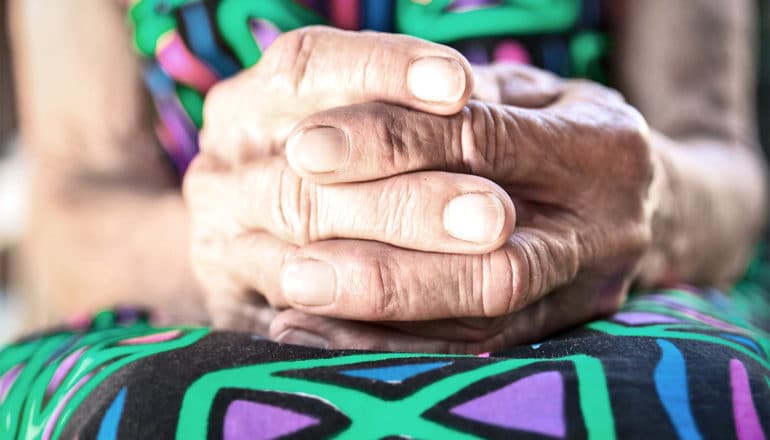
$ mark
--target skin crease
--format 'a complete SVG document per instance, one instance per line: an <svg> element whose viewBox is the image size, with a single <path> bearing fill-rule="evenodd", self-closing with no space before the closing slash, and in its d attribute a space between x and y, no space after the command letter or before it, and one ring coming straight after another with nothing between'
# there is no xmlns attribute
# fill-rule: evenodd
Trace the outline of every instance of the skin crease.
<svg viewBox="0 0 770 440"><path fill-rule="evenodd" d="M499 68L474 71L452 50L400 36L344 33L322 29L304 32L331 33L345 43L347 65L323 62L321 44L329 38L281 37L258 66L216 87L207 98L203 150L184 184L194 225L191 255L216 325L271 334L282 341L324 346L419 351L481 352L536 338L614 310L622 301L632 279L649 285L669 281L716 284L738 276L762 221L763 178L750 126L750 92L734 85L751 83L748 45L750 2L739 2L726 15L717 0L679 7L656 1L628 2L619 53L635 53L619 60L625 89L655 130L614 92L585 82L563 81L531 68ZM187 233L180 199L150 151L145 102L139 101L137 67L128 55L121 57L123 77L103 58L107 47L127 47L125 36L117 33L88 49L68 52L86 58L77 63L40 58L47 39L28 40L34 17L48 16L50 30L69 9L94 11L84 21L100 15L117 22L120 12L93 0L78 0L83 7L55 7L36 13L40 0L14 3L17 66L24 137L44 172L37 174L28 252L39 308L52 317L64 310L105 305L124 299L156 306L189 304L196 286L179 254ZM500 197L506 219L497 239L478 245L435 234L443 230L440 207L452 194L488 192ZM354 147L345 171L313 176L293 168L282 147L290 134L321 124L346 129ZM455 59L467 76L461 99L443 104L421 102L402 87L411 58L427 53ZM307 256L336 264L337 305L316 307L288 301L281 290L281 268ZM698 88L677 87L671 61L681 49L664 45L660 55L637 47L667 38L672 29L694 33L683 40L689 53L716 52L722 56L717 73L712 59L691 59L689 79L708 71ZM367 69L372 86L361 88L357 68L385 48L406 60L401 70ZM275 95L268 110L238 97ZM105 101L127 115L104 124ZM72 85L90 74L99 87L88 93ZM52 63L74 69L54 78L41 72ZM645 25L697 16L652 33ZM68 47L82 47L88 35L73 35ZM639 76L641 71L659 71L665 80ZM698 13L710 23L708 33L697 26ZM371 201L345 219L345 209ZM93 100L72 111L70 103L85 99ZM423 216L427 200L434 201L433 211ZM410 216L388 214L394 205ZM309 67L298 81L296 65ZM382 321L376 325L338 318ZM340 71L349 73L349 81L337 81ZM398 139L400 156L388 149ZM700 95L721 95L715 104ZM699 111L675 111L679 105ZM292 308L278 312L267 305ZM144 299L135 292L154 292Z"/></svg>

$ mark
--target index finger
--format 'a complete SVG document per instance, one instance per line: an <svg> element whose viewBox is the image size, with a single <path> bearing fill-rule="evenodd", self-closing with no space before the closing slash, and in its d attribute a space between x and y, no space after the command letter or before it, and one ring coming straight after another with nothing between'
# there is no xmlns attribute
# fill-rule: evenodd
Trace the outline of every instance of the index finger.
<svg viewBox="0 0 770 440"><path fill-rule="evenodd" d="M473 90L473 77L470 65L460 53L449 47L408 36L371 32L349 32L321 26L312 26L285 33L272 44L258 64L258 70L285 84L289 90L298 96L320 96L330 102L349 104L372 101L383 101L437 114L454 114L462 108Z"/></svg>

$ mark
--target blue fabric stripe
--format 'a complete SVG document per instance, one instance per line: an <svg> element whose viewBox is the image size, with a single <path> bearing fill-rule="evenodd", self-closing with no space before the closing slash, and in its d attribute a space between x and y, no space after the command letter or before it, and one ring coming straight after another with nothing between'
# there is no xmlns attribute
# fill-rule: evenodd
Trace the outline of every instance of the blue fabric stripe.
<svg viewBox="0 0 770 440"><path fill-rule="evenodd" d="M679 437L684 440L701 440L702 437L698 429L691 411L689 399L685 362L682 354L671 342L661 339L656 340L662 352L660 360L654 371L654 380L658 395Z"/></svg>
<svg viewBox="0 0 770 440"><path fill-rule="evenodd" d="M392 31L393 3L392 1L374 0L366 0L362 2L361 17L362 28L382 32L388 32Z"/></svg>
<svg viewBox="0 0 770 440"><path fill-rule="evenodd" d="M113 440L117 439L119 424L122 415L127 393L126 387L123 387L106 412L100 426L97 436L97 440Z"/></svg>
<svg viewBox="0 0 770 440"><path fill-rule="evenodd" d="M433 363L428 363L404 365L399 365L386 367L350 370L342 371L343 374L350 376L376 380L393 383L397 383L428 371L440 368L452 362L435 362Z"/></svg>
<svg viewBox="0 0 770 440"><path fill-rule="evenodd" d="M174 80L156 63L149 63L144 72L144 77L146 85L152 94L157 97L162 97L171 95L175 96L176 93Z"/></svg>
<svg viewBox="0 0 770 440"><path fill-rule="evenodd" d="M753 349L757 354L762 355L762 352L757 344L752 340L746 337L726 333L722 333L720 336L740 343L749 347Z"/></svg>
<svg viewBox="0 0 770 440"><path fill-rule="evenodd" d="M567 49L563 40L555 38L545 38L542 42L543 67L548 70L560 76L568 77L568 56Z"/></svg>
<svg viewBox="0 0 770 440"><path fill-rule="evenodd" d="M234 60L218 46L214 34L214 30L210 21L205 5L202 3L193 3L182 7L179 11L188 32L186 36L191 51L199 58L215 70L220 78L226 78L235 75L241 69L238 63Z"/></svg>

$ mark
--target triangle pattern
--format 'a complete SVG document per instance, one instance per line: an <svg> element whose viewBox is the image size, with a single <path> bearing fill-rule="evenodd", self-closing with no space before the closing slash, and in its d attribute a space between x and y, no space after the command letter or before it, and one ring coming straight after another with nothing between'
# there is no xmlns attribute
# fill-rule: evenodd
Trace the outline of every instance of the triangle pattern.
<svg viewBox="0 0 770 440"><path fill-rule="evenodd" d="M452 363L450 362L434 362L432 363L426 363L406 365L400 365L374 368L351 370L344 370L340 373L350 376L392 383L399 383L405 380L426 372L440 368Z"/></svg>
<svg viewBox="0 0 770 440"><path fill-rule="evenodd" d="M525 377L503 387L454 407L450 412L458 416L486 424L504 428L536 433L553 437L562 438L566 435L566 426L564 412L564 381L560 372L552 371L539 373Z"/></svg>
<svg viewBox="0 0 770 440"><path fill-rule="evenodd" d="M267 404L242 400L235 400L228 406L225 417L223 436L224 440L264 440L276 438L291 434L311 426L317 425L321 422L317 418Z"/></svg>

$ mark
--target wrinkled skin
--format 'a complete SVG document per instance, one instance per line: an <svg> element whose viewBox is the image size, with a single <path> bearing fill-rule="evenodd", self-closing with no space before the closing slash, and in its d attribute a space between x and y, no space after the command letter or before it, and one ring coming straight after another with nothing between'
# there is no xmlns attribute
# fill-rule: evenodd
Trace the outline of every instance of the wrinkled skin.
<svg viewBox="0 0 770 440"><path fill-rule="evenodd" d="M216 322L222 327L268 332L271 324L274 338L334 347L479 351L481 345L500 346L578 320L583 301L576 283L566 282L512 320L476 318L454 319L432 303L479 311L470 294L458 291L477 269L468 263L538 224L541 232L548 207L548 220L564 214L566 205L586 219L607 217L592 210L598 183L612 180L608 173L630 168L619 160L633 150L621 148L596 177L596 184L581 193L578 187L510 185L503 168L516 171L517 180L525 177L526 168L555 171L557 163L593 170L591 162L620 133L602 133L579 162L566 163L568 147L590 144L588 138L545 145L561 155L549 154L547 161L499 159L504 151L487 144L486 157L496 170L445 149L457 132L418 139L421 148L414 149L419 122L505 103L517 122L549 114L566 128L564 97L579 84L560 82L531 69L472 69L454 51L394 35L374 38L324 38L326 57L307 57L320 41L285 38L256 67L221 85L207 98L206 152L197 165L230 189L217 192L214 205L223 209L197 209L194 259ZM193 275L188 253L190 217L175 178L153 139L152 120L156 116L144 89L141 60L134 55L124 11L118 3L103 0L9 0L10 31L22 144L39 172L31 173L30 214L23 245L24 292L31 305L25 321L31 329L59 323L73 312L89 312L127 302L163 312L169 323L205 322L202 288ZM749 0L619 0L606 3L611 22L613 84L648 119L650 134L642 136L653 160L646 208L652 215L650 242L634 282L648 286L679 281L701 286L727 285L741 275L766 218L763 211L768 199L754 113L756 2ZM373 237L391 244L408 241L407 247L454 251L453 268L422 265L419 279L398 271L382 274L402 283L402 290L388 289L388 296L370 296L364 285L355 286L362 303L397 304L395 293L413 289L418 281L433 282L430 272L456 273L451 288L412 295L406 310L443 316L446 324L403 322L376 326L321 316L341 308L300 307L277 314L266 299L283 308L287 303L277 262L294 255L296 243L330 246L316 241L321 237ZM396 190L369 192L328 184L322 193L330 208L311 220L305 212L271 224L269 229L246 227L277 209L254 196L266 197L279 191L272 181L288 160L294 173L285 173L283 192L300 185L390 175L396 169L444 170L463 164L460 180L498 196L506 214L500 230L484 227L483 216L462 216L448 226L475 225L468 237L483 243L458 240L444 233L442 219L437 219L443 200L416 209L426 182L441 192L457 177L432 175L408 201ZM388 131L349 133L372 148L336 173L309 172L331 166L333 130L288 143L288 157L281 159L287 137L304 118L341 106L359 118L373 114L372 101L413 109L414 120L389 108ZM620 281L635 258L597 263L605 256L622 252L604 248L630 232L604 230L593 266L584 255L576 278L591 283L603 278L600 267ZM421 93L419 100L406 87L411 83L403 62L419 52L454 58L466 75L421 74L412 77ZM630 109L599 94L608 92L598 88L592 105L624 113ZM246 171L272 157L277 165L254 183ZM535 134L510 140L546 153ZM341 306L360 320L371 316L366 305L355 311ZM532 204L532 200L560 194L557 203ZM374 148L392 134L397 148ZM215 197L189 190L190 202ZM258 215L245 216L234 208L253 206ZM332 209L344 196L352 198L342 210ZM575 228L575 238L600 237ZM609 303L617 288L597 295ZM385 197L404 202L399 212ZM459 212L482 213L459 203ZM567 203L567 191L584 195ZM508 193L530 197L507 201ZM519 297L517 308L535 299ZM626 192L633 184L631 180L618 189Z"/></svg>
<svg viewBox="0 0 770 440"><path fill-rule="evenodd" d="M590 82L561 80L543 71L518 65L474 69L452 49L403 36L309 28L282 35L256 67L216 87L207 98L201 154L193 164L183 187L193 223L193 267L208 293L208 307L217 325L266 332L281 341L323 346L420 351L481 352L536 339L615 310L621 304L651 242L652 223L665 183L644 119L615 92ZM409 71L411 64L425 55L451 60L432 64L451 68L444 78ZM447 202L466 193L472 196L451 209ZM427 100L418 99L420 86L427 88ZM244 102L242 96L259 96L259 100Z"/></svg>

